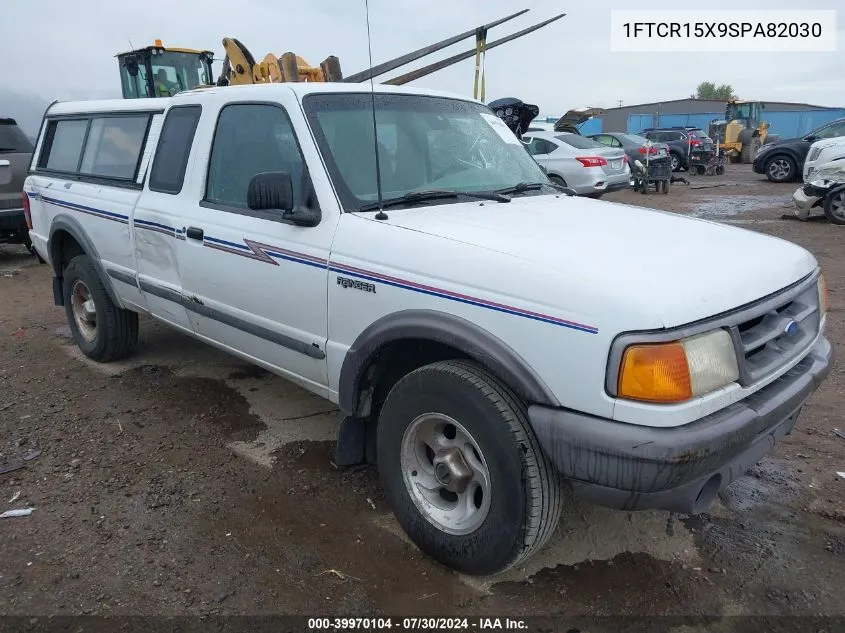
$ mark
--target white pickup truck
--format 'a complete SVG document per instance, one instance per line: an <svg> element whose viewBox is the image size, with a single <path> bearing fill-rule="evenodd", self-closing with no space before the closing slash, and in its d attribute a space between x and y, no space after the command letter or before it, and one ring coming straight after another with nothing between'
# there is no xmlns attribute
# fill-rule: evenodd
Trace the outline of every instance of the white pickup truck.
<svg viewBox="0 0 845 633"><path fill-rule="evenodd" d="M339 431L338 458L341 463L377 463L383 487L401 525L424 552L455 569L474 574L492 574L522 561L545 543L558 522L565 487L594 502L625 510L658 509L696 514L792 429L801 407L830 369L833 349L823 334L827 298L819 267L810 252L784 240L683 216L572 196L553 184L505 125L480 102L427 90L302 82L187 91L172 98L58 103L47 110L25 187L25 207L34 248L53 267L55 304L64 306L75 341L88 357L105 362L129 355L137 343L140 312L278 374L338 404L347 416Z"/></svg>

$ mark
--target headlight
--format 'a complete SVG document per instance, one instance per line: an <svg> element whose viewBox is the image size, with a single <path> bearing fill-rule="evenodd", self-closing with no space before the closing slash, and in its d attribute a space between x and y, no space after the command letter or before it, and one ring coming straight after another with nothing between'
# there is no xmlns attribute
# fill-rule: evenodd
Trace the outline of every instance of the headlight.
<svg viewBox="0 0 845 633"><path fill-rule="evenodd" d="M828 292L827 287L826 280L823 274L821 274L818 279L818 283L819 303L821 315L824 315L828 310Z"/></svg>
<svg viewBox="0 0 845 633"><path fill-rule="evenodd" d="M736 354L730 335L726 330L720 329L671 342L655 344L634 344L625 349L619 371L617 393L619 397L642 401L664 403L681 402L705 394L737 380L739 376Z"/></svg>
<svg viewBox="0 0 845 633"><path fill-rule="evenodd" d="M816 179L812 181L811 180L810 184L815 187L820 188L827 188L829 185L828 181L824 179Z"/></svg>

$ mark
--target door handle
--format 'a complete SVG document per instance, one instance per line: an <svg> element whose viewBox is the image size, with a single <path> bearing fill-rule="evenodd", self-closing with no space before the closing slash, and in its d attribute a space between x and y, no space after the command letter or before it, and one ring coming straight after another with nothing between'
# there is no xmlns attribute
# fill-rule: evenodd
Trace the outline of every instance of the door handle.
<svg viewBox="0 0 845 633"><path fill-rule="evenodd" d="M186 237L191 239L198 240L202 240L204 235L203 229L196 227L188 227L186 231Z"/></svg>

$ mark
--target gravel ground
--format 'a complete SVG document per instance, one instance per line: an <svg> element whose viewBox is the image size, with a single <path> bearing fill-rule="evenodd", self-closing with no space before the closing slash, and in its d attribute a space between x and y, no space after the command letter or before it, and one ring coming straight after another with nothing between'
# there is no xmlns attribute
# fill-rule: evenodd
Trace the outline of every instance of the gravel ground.
<svg viewBox="0 0 845 633"><path fill-rule="evenodd" d="M525 567L498 578L467 578L434 564L407 542L384 503L374 468L339 470L332 466L333 437L340 415L331 405L276 377L143 318L140 350L132 359L108 366L88 362L71 344L63 310L52 305L51 272L18 247L0 246L0 465L26 464L24 468L0 475L0 510L33 507L32 515L0 520L0 613L9 616L84 615L385 614L553 616L602 615L845 615L845 480L835 474L845 469L845 441L831 432L842 423L843 371L838 365L806 407L795 430L763 462L729 488L707 515L680 518L669 536L665 512L619 513L570 501L553 542ZM691 177L691 186L674 186L668 195L618 192L607 199L707 218L782 237L812 250L827 273L830 290L829 336L842 356L845 264L844 230L821 221L803 223L784 219L795 184L773 185L743 166L730 165L724 177Z"/></svg>

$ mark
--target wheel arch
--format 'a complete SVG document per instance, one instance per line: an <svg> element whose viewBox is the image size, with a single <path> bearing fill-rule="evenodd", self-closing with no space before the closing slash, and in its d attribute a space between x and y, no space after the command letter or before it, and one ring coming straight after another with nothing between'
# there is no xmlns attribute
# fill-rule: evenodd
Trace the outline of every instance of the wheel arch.
<svg viewBox="0 0 845 633"><path fill-rule="evenodd" d="M111 301L118 306L122 306L112 286L110 278L104 271L98 252L79 221L75 218L61 213L55 217L51 225L48 243L50 262L54 272L54 292L56 305L62 306L64 302L61 292L56 293L55 288L61 288L64 269L72 257L81 254L87 255L91 261Z"/></svg>
<svg viewBox="0 0 845 633"><path fill-rule="evenodd" d="M376 386L373 375L384 352L394 345L409 341L422 341L441 348L454 350L458 355L474 360L503 381L528 402L557 407L561 404L547 385L522 357L501 339L472 322L459 316L433 310L403 310L380 318L361 332L347 352L341 367L338 391L338 406L349 416L362 417L368 413L363 410L370 404L365 394Z"/></svg>

